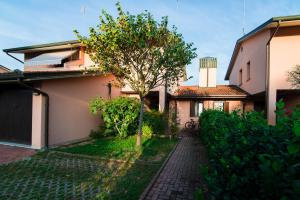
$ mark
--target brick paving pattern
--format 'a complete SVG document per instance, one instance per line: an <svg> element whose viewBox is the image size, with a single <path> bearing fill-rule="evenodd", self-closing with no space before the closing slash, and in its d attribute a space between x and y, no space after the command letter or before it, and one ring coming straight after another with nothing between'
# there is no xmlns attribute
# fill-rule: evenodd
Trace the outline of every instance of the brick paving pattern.
<svg viewBox="0 0 300 200"><path fill-rule="evenodd" d="M103 178L109 177L113 177L114 172L118 171L121 164L119 162L111 161L104 161L96 159L91 159L83 157L67 155L62 153L53 152L48 154L38 155L21 161L0 165L0 199L11 199L15 200L36 199L66 199L70 200L77 199L93 199L103 191Z"/></svg>
<svg viewBox="0 0 300 200"><path fill-rule="evenodd" d="M203 162L201 155L203 155L202 150L203 147L200 142L198 138L193 137L189 134L184 136L181 140L176 149L152 187L147 194L145 198L147 200L185 200L194 199L195 192L197 188L201 185L200 168L200 163Z"/></svg>
<svg viewBox="0 0 300 200"><path fill-rule="evenodd" d="M27 157L31 156L35 154L35 150L24 148L11 146L5 145L0 145L0 164L2 164L11 162L20 160Z"/></svg>

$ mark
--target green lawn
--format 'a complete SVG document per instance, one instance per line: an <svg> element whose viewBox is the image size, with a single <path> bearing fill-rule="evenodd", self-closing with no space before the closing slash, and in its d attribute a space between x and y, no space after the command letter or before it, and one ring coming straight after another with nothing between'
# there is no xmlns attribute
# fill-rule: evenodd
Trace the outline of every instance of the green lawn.
<svg viewBox="0 0 300 200"><path fill-rule="evenodd" d="M102 198L107 199L137 199L146 187L176 143L178 141L160 138L144 139L142 148L135 148L135 137L129 137L126 139L104 139L94 140L88 143L78 144L73 146L55 149L55 151L50 151L38 154L29 159L5 165L0 165L0 199L80 199L98 199Z"/></svg>

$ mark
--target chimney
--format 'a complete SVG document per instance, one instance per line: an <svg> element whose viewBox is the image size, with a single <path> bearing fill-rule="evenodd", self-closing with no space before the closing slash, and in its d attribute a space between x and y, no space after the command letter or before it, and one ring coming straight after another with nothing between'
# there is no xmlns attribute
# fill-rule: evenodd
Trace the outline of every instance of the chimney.
<svg viewBox="0 0 300 200"><path fill-rule="evenodd" d="M203 57L205 58L200 58L199 69L199 87L216 87L216 78L217 62L217 58L211 57Z"/></svg>

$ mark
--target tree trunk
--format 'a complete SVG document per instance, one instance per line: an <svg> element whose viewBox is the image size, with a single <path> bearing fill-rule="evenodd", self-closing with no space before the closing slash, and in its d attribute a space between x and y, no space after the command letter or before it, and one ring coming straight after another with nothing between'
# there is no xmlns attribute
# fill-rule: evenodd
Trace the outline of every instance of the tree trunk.
<svg viewBox="0 0 300 200"><path fill-rule="evenodd" d="M144 97L140 97L141 103L139 118L138 132L136 144L137 146L141 146L142 136L142 128L143 120L144 104Z"/></svg>

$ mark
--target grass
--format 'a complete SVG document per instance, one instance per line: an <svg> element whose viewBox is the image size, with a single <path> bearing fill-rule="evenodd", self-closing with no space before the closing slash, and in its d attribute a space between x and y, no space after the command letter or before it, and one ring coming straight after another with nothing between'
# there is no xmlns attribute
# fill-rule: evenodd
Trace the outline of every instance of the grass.
<svg viewBox="0 0 300 200"><path fill-rule="evenodd" d="M176 141L175 140L171 140L164 138L158 138L156 137L151 139L143 137L141 149L136 147L136 136L131 136L125 139L119 138L108 138L98 139L94 140L89 143L85 144L81 144L69 147L64 147L56 149L56 150L69 153L76 154L81 154L93 156L98 156L102 158L111 159L121 159L126 160L129 158L134 158L137 156L142 156L142 159L150 159L154 156L160 155L168 153L168 150L173 146Z"/></svg>
<svg viewBox="0 0 300 200"><path fill-rule="evenodd" d="M110 177L109 183L107 185L107 199L120 199L127 200L138 199L141 194L150 182L152 178L159 169L163 162L174 146L177 141L166 138L153 138L151 139L143 138L142 144L142 148L136 148L135 144L136 140L136 136L131 136L126 139L112 138L97 140L95 140L88 144L78 145L66 148L60 148L59 151L76 154L83 154L93 156L98 156L102 158L115 159L119 159L128 161L115 177Z"/></svg>
<svg viewBox="0 0 300 200"><path fill-rule="evenodd" d="M161 166L163 162L176 143L178 141L161 138L143 139L142 148L135 148L135 136L124 139L111 138L94 140L88 143L79 144L67 147L55 149L56 151L47 152L36 155L29 159L5 165L0 165L0 199L93 199L138 199L141 194L147 186L152 178ZM93 157L87 157L83 155L88 155Z"/></svg>

